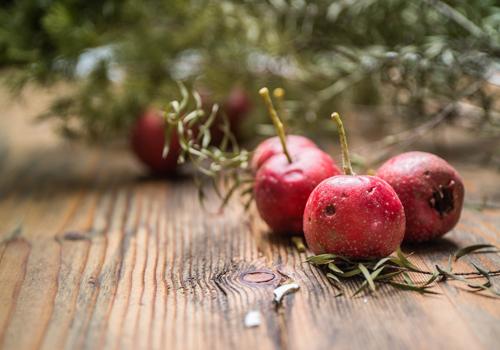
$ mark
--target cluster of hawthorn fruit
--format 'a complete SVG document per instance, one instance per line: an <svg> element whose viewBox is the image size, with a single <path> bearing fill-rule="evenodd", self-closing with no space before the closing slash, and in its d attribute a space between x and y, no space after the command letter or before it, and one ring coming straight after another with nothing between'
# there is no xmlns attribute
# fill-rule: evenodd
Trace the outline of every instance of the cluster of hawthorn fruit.
<svg viewBox="0 0 500 350"><path fill-rule="evenodd" d="M256 147L249 166L254 179L253 192L259 214L275 234L303 234L311 251L316 254L329 253L355 259L370 259L386 257L396 250L403 241L420 242L439 237L450 231L459 220L464 198L464 186L458 172L443 159L433 154L421 152L407 152L391 158L378 169L374 176L354 174L351 166L346 135L340 116L334 112L331 117L338 129L342 151L342 172L331 157L308 138L297 135L285 135L283 125L275 109L267 88L262 88L259 92L265 103L278 135L265 140ZM161 157L165 135L162 120L149 111L138 121L132 134L132 145L138 156L156 172L168 172L175 168L179 150L178 141L175 136L170 139L170 148L166 158ZM224 106L230 120L239 118L247 112L249 107L248 98L242 90L234 90Z"/></svg>
<svg viewBox="0 0 500 350"><path fill-rule="evenodd" d="M316 254L329 253L356 259L382 258L389 255L399 247L403 240L417 242L429 240L443 235L452 229L459 220L464 198L464 186L458 172L443 159L433 154L421 152L408 152L393 157L380 167L374 176L354 174L350 162L345 131L340 116L335 112L331 116L339 132L343 163L343 174L329 155L323 151L310 139L296 135L284 135L282 124L273 106L268 90L264 87L259 93L264 98L279 136L264 140L254 151L251 167L255 175L254 190L255 201L260 215L275 233L303 233L310 250Z"/></svg>

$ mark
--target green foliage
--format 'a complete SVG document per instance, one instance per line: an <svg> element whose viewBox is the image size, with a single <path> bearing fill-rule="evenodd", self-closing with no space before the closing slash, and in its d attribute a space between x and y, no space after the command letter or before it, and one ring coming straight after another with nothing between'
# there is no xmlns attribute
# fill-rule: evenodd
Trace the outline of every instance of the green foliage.
<svg viewBox="0 0 500 350"><path fill-rule="evenodd" d="M198 189L199 202L204 206L206 197L206 189L203 185L206 179L210 181L211 188L221 201L219 211L223 210L233 195L238 194L245 202L245 209L249 206L253 199L253 180L249 168L250 152L240 148L235 136L231 131L229 120L225 115L220 113L218 104L213 105L211 110L208 114L202 109L202 97L195 91L190 95L184 84L179 83L181 99L171 101L166 108L163 116L165 123L165 142L163 151L164 155L168 154L171 136L175 133L178 139L181 150L178 160L181 164L189 161L197 171L194 179ZM212 131L215 127L222 133L222 137L219 141L213 138Z"/></svg>
<svg viewBox="0 0 500 350"><path fill-rule="evenodd" d="M484 86L489 74L498 69L500 52L500 8L495 0L464 1L460 0L371 0L307 1L148 0L144 1L92 0L87 1L65 0L44 1L18 0L5 3L0 7L0 67L4 68L4 76L11 86L19 88L32 81L44 84L69 81L70 86L46 115L59 118L65 134L96 139L118 135L125 132L140 110L152 105L161 108L177 97L176 80L186 80L198 87L210 89L219 98L226 94L235 82L242 83L253 95L261 85L283 86L289 94L287 104L287 124L304 130L319 129L317 121L330 114L333 103L349 101L365 104L391 103L402 108L403 114L410 122L430 117L429 104L443 105L464 98L482 109L487 128L498 127L498 121L491 117L494 97ZM81 71L82 56L91 54L97 60L85 75ZM479 89L464 97L461 91L473 83L479 83Z"/></svg>
<svg viewBox="0 0 500 350"><path fill-rule="evenodd" d="M388 285L394 288L424 294L439 294L432 289L439 283L448 279L460 283L472 293L486 292L495 297L500 297L500 292L494 284L492 278L500 274L500 270L488 271L473 263L471 265L475 271L471 272L452 272L453 257L458 258L478 251L483 248L497 248L488 244L479 244L465 247L456 251L449 259L449 266L445 268L435 265L435 270L431 271L421 269L416 266L398 249L395 254L385 258L357 261L334 254L324 254L309 256L306 261L322 270L328 279L339 292L336 296L344 295L346 287L345 282L349 280L357 279L362 281L354 292L352 296L356 296L363 291L376 292L377 286ZM471 280L483 277L484 283L477 283ZM415 282L415 278L421 279L426 278L423 282Z"/></svg>

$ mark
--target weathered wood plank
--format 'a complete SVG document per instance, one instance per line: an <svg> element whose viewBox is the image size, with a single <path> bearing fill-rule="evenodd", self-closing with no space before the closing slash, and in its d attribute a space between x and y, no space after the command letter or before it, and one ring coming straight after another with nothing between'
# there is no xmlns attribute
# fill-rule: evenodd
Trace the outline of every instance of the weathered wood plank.
<svg viewBox="0 0 500 350"><path fill-rule="evenodd" d="M9 242L4 242L5 247L0 262L0 281L2 288L0 288L0 342L3 343L5 341L7 328L10 323L13 314L16 309L20 290L26 275L26 267L27 261L31 247L25 240L16 240Z"/></svg>
<svg viewBox="0 0 500 350"><path fill-rule="evenodd" d="M297 252L288 238L271 236L253 209L245 214L236 201L221 215L203 211L196 199L196 190L188 178L169 181L139 177L140 170L129 156L112 151L85 150L78 147L70 149L43 135L43 142L33 134L29 142L10 139L6 159L1 162L0 198L0 349L147 349L230 349L333 349L401 348L416 349L496 349L500 340L500 305L498 300L465 292L453 283L440 284L438 296L423 296L382 287L377 294L334 298L335 290L318 270L304 262L306 254ZM458 227L444 239L425 245L403 247L407 251L415 251L415 264L429 269L436 263L446 265L448 254L459 246L479 242L500 243L500 209L488 209L481 211L466 209ZM500 198L498 190L499 174L492 169L463 166L461 170L466 182L468 200L479 201L485 193L493 198ZM283 308L277 311L271 302L273 289L288 277L301 285L299 292L286 297ZM499 255L472 255L456 263L456 269L468 269L467 260L491 269L500 266ZM261 310L261 327L246 329L242 320L249 310ZM358 283L348 282L347 293L352 295ZM12 236L19 224L22 230ZM17 106L12 113L21 113Z"/></svg>
<svg viewBox="0 0 500 350"><path fill-rule="evenodd" d="M201 213L191 184L181 183L171 188L164 184L140 184L135 190L111 189L98 199L86 199L81 205L82 218L66 225L69 230L73 227L86 228L79 221L88 223L88 216L94 217L88 240L61 240L61 260L67 263L58 267L59 256L57 240L33 239L35 261L27 265L31 275L38 277L30 283L23 282L23 308L17 308L17 321L10 323L6 334L13 343L4 343L6 347L16 346L29 348L31 343L18 343L11 330L31 325L35 330L41 323L37 320L34 324L25 318L40 306L41 313L49 307L56 287L54 308L43 344L48 349L61 342L61 334L67 333L66 347L94 347L97 343L112 349L116 347L146 348L168 344L172 348L200 348L207 344L220 347L256 345L254 338L258 336L260 346L267 341L267 348L299 348L313 344L318 348L349 345L355 348L364 347L368 341L376 347L410 347L440 329L441 335L432 339L434 346L473 347L483 343L479 338L494 339L498 308L488 300L466 293L458 299L455 287L444 288L451 296L425 297L383 289L377 296L348 299L333 299L333 290L319 273L303 262L305 256L297 253L287 240L270 238L253 212L246 226L242 224L243 214L236 207L221 217L193 216L193 210ZM270 304L272 290L276 282L261 286L244 284L241 280L243 273L263 268L277 275L281 272L300 282L303 290L287 299L283 314L276 313ZM473 222L480 213L465 211L462 237L456 233L460 242L472 243L490 236L491 232L476 224L474 229L482 232L470 237L469 219ZM245 330L242 323L245 312L254 308L262 309L265 321L258 329ZM473 302L491 313L490 319L484 319L476 309L469 311L461 309L462 302L470 308ZM75 309L66 309L70 315L61 320L61 310L76 300ZM434 262L444 258L444 253L435 252L428 257ZM164 265L159 264L158 252L163 246ZM163 298L158 298L159 285L163 285ZM46 269L45 273L34 268L41 263ZM469 322L472 317L479 318L474 326ZM71 292L63 291L72 280ZM163 244L158 245L161 235L165 235ZM36 293L35 288L41 288L45 293ZM27 302L35 294L34 304ZM54 254L41 254L52 250ZM356 285L350 285L351 293ZM493 344L485 343L487 349ZM35 213L36 218L44 215Z"/></svg>

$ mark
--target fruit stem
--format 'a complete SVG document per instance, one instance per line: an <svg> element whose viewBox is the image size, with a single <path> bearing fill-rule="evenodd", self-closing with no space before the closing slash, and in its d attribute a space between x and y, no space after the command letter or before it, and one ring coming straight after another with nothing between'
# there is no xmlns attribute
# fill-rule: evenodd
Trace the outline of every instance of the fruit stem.
<svg viewBox="0 0 500 350"><path fill-rule="evenodd" d="M276 88L273 90L273 94L275 98L279 99L283 99L285 94L285 92L283 88Z"/></svg>
<svg viewBox="0 0 500 350"><path fill-rule="evenodd" d="M286 118L284 106L284 103L285 91L283 88L279 87L273 90L273 96L276 102L276 109L278 114L285 118Z"/></svg>
<svg viewBox="0 0 500 350"><path fill-rule="evenodd" d="M292 163L292 159L288 151L286 144L286 136L283 124L280 119L273 105L269 92L268 88L264 87L259 90L260 97L261 96L265 103L268 110L269 115L273 123L279 138L285 155L289 163Z"/></svg>
<svg viewBox="0 0 500 350"><path fill-rule="evenodd" d="M332 120L336 123L339 135L342 152L342 158L343 168L345 175L355 175L352 168L349 153L346 134L342 121L339 114L336 112L331 115Z"/></svg>

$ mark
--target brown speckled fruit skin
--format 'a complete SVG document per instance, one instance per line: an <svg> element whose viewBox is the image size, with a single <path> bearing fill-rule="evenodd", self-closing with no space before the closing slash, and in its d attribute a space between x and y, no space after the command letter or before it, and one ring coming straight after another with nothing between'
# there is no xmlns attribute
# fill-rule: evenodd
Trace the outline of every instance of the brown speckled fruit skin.
<svg viewBox="0 0 500 350"><path fill-rule="evenodd" d="M138 159L150 169L155 175L172 175L176 172L177 166L177 160L180 153L180 147L177 134L172 135L171 139L169 152L166 158L162 158L163 149L165 140L164 123L157 111L153 110L149 110L139 117L132 129L131 136L131 146Z"/></svg>
<svg viewBox="0 0 500 350"><path fill-rule="evenodd" d="M254 173L269 159L275 155L283 153L283 149L279 137L275 136L267 139L260 143L255 150L251 162L251 168ZM308 148L318 148L314 142L305 137L297 135L287 135L286 140L287 148L291 155L301 152L301 150Z"/></svg>
<svg viewBox="0 0 500 350"><path fill-rule="evenodd" d="M254 190L255 201L260 215L274 233L302 233L303 212L307 200L311 192L321 181L329 177L340 174L339 170L330 156L319 149L309 148L295 155L291 164L287 160L285 155L281 153L270 158L260 168L255 177Z"/></svg>
<svg viewBox="0 0 500 350"><path fill-rule="evenodd" d="M459 174L451 165L441 158L433 154L422 152L407 152L391 158L379 168L376 175L388 182L394 189L398 195L405 209L406 219L406 229L404 241L417 242L426 241L443 235L451 230L457 223L460 217L464 198L464 187L463 182ZM449 197L452 208L448 208L445 212L441 212L434 207L435 195L439 196L440 190L445 189Z"/></svg>
<svg viewBox="0 0 500 350"><path fill-rule="evenodd" d="M326 179L317 186L311 194L307 202L304 213L304 233L308 246L315 254L330 253L358 259L380 258L390 255L399 246L403 239L405 227L405 218L403 206L394 190L385 181L373 176L356 176L342 175Z"/></svg>

